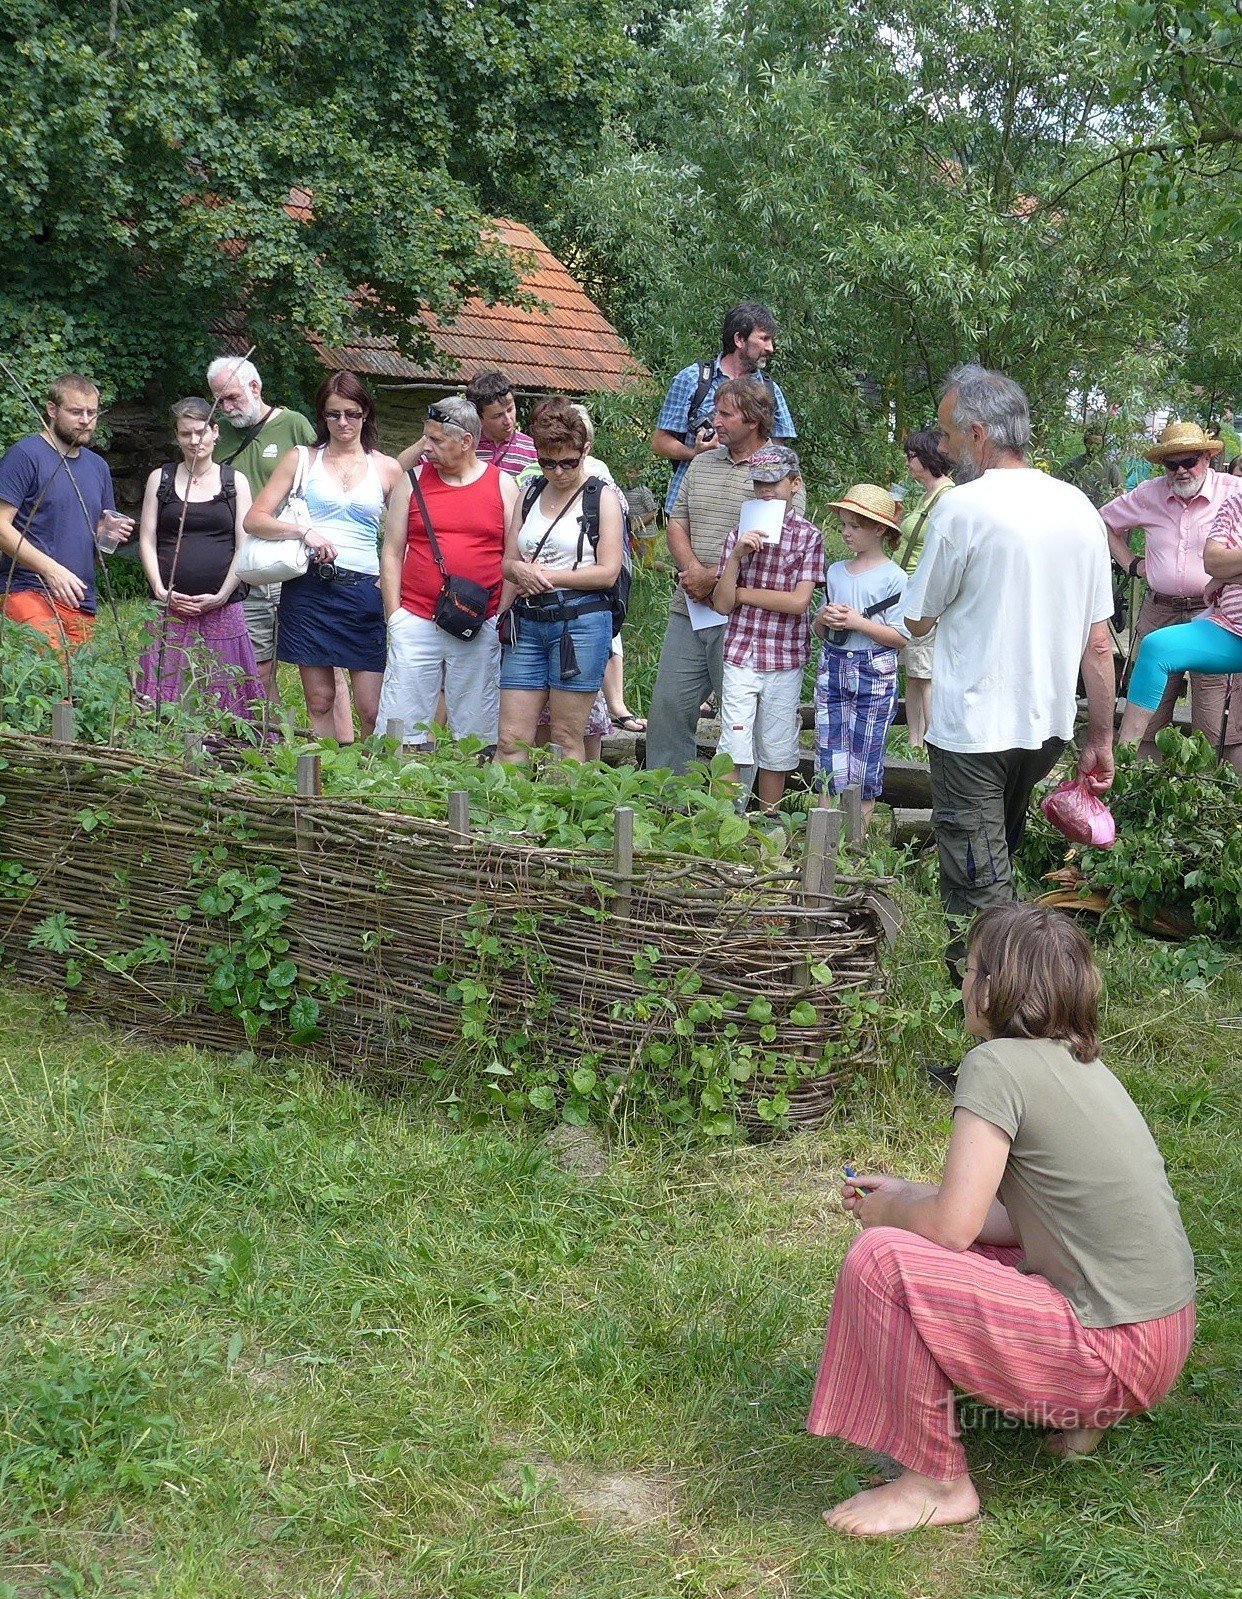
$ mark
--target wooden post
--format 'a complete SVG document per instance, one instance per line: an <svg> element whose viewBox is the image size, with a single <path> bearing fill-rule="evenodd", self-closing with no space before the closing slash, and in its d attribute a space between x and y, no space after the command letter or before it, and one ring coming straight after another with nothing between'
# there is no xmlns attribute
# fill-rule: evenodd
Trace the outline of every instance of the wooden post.
<svg viewBox="0 0 1242 1599"><path fill-rule="evenodd" d="M469 841L471 830L468 790L452 790L449 796L449 823L464 844Z"/></svg>
<svg viewBox="0 0 1242 1599"><path fill-rule="evenodd" d="M863 799L860 785L850 785L841 793L841 806L845 819L847 841L852 848L861 848L865 839L862 808Z"/></svg>
<svg viewBox="0 0 1242 1599"><path fill-rule="evenodd" d="M183 746L183 764L186 770L193 771L199 768L203 761L204 749L202 734L187 730L184 735Z"/></svg>
<svg viewBox="0 0 1242 1599"><path fill-rule="evenodd" d="M296 774L297 794L301 797L320 797L322 793L322 781L321 756L317 753L309 753L298 756L296 766Z"/></svg>
<svg viewBox="0 0 1242 1599"><path fill-rule="evenodd" d="M405 734L405 723L403 718L388 718L386 724L385 734L389 739L393 740L400 746L404 746Z"/></svg>
<svg viewBox="0 0 1242 1599"><path fill-rule="evenodd" d="M634 812L631 806L618 806L614 813L614 871L616 875L616 899L614 905L614 914L621 917L629 917L632 901Z"/></svg>
<svg viewBox="0 0 1242 1599"><path fill-rule="evenodd" d="M803 861L802 890L804 902L814 909L826 898L831 898L835 889L838 847L842 828L842 818L840 810L817 807L807 815L805 852Z"/></svg>
<svg viewBox="0 0 1242 1599"><path fill-rule="evenodd" d="M317 753L298 755L296 766L296 790L299 800L312 799L322 796L322 781L321 756ZM314 830L313 812L301 802L295 808L295 831L299 845L311 842Z"/></svg>
<svg viewBox="0 0 1242 1599"><path fill-rule="evenodd" d="M52 739L56 742L70 744L74 743L74 706L71 700L64 700L54 703L52 710Z"/></svg>
<svg viewBox="0 0 1242 1599"><path fill-rule="evenodd" d="M808 909L815 909L832 898L835 888L838 850L842 829L842 815L838 809L818 806L807 815L805 849L802 874L802 899ZM797 964L797 980L800 986L809 988L811 981L809 955L804 955ZM801 919L800 930L802 938L812 939L817 931L816 919L808 916Z"/></svg>

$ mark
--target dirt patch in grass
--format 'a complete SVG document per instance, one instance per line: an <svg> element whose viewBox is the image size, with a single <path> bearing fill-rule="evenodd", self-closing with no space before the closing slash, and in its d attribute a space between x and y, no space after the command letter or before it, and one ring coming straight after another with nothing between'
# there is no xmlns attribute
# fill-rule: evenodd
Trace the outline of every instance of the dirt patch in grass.
<svg viewBox="0 0 1242 1599"><path fill-rule="evenodd" d="M607 1153L599 1134L592 1128L560 1123L548 1134L547 1143L555 1163L560 1169L575 1175L592 1178L602 1175L607 1166Z"/></svg>

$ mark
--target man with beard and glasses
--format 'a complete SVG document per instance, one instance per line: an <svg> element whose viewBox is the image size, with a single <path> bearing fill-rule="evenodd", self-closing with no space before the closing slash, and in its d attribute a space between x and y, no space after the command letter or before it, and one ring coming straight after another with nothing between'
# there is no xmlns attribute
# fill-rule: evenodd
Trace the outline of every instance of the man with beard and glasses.
<svg viewBox="0 0 1242 1599"><path fill-rule="evenodd" d="M231 465L248 480L253 498L257 498L288 451L299 445L314 445L315 429L303 413L264 402L261 377L251 360L223 357L212 361L207 370L207 382L218 407L219 438L215 458L219 464ZM246 622L255 651L258 674L270 699L276 700L276 612L281 585L250 586L244 600ZM340 699L346 713L337 737L352 738L352 723L348 714L349 697L347 687Z"/></svg>
<svg viewBox="0 0 1242 1599"><path fill-rule="evenodd" d="M1108 501L1101 509L1113 558L1124 571L1145 581L1146 591L1135 629L1135 650L1153 630L1188 623L1205 612L1204 592L1211 580L1204 564L1204 549L1213 523L1225 504L1242 495L1242 480L1212 468L1212 460L1224 447L1194 422L1171 421L1145 458L1162 468L1162 475ZM1220 742L1228 679L1224 676L1190 673L1192 727L1203 732L1215 748ZM1171 674L1156 712L1145 731L1139 752L1143 758L1158 759L1154 735L1171 722L1175 704L1185 685L1185 674ZM1224 741L1224 756L1242 774L1242 694L1234 693ZM1136 555L1131 544L1136 530L1144 532L1144 553Z"/></svg>
<svg viewBox="0 0 1242 1599"><path fill-rule="evenodd" d="M99 390L90 378L72 373L59 376L49 388L44 429L15 443L0 460L0 609L7 618L29 625L47 637L57 649L73 648L91 637L96 609L95 568L97 546L110 550L131 536L134 519L116 514L112 479L107 463L90 448L99 420Z"/></svg>
<svg viewBox="0 0 1242 1599"><path fill-rule="evenodd" d="M924 552L905 596L905 621L915 638L938 626L930 724L927 732L942 901L951 918L963 921L984 907L1013 900L1012 857L1021 840L1033 786L1050 771L1074 733L1078 672L1086 685L1089 722L1080 751L1079 772L1106 789L1113 780L1112 738L1115 684L1109 621L1113 608L1108 547L1099 514L1080 490L1029 466L1030 424L1027 396L1011 378L968 364L949 374L937 413L946 453L956 463L958 486L940 500L929 519Z"/></svg>

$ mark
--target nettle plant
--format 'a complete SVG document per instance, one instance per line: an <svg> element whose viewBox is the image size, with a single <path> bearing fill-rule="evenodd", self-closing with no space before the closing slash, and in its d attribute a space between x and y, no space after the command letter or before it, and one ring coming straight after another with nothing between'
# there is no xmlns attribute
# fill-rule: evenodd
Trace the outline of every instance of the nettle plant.
<svg viewBox="0 0 1242 1599"><path fill-rule="evenodd" d="M1200 733L1188 737L1171 727L1156 735L1161 764L1137 761L1132 749L1119 749L1116 781L1107 798L1117 824L1117 842L1111 850L1072 847L1035 811L1022 854L1023 868L1033 879L1070 861L1080 870L1085 888L1107 890L1116 902L1133 905L1140 925L1149 926L1162 914L1189 918L1198 932L1225 943L1242 939L1242 782Z"/></svg>

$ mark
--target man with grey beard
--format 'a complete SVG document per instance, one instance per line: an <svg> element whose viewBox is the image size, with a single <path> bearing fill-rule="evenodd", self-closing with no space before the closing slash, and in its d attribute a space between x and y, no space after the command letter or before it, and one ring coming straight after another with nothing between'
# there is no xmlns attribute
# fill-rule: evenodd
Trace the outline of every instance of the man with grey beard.
<svg viewBox="0 0 1242 1599"><path fill-rule="evenodd" d="M925 549L905 595L905 620L915 638L939 625L928 744L942 900L951 918L965 920L984 907L1013 900L1012 858L1021 840L1033 786L1052 769L1074 732L1079 670L1086 685L1089 721L1079 755L1078 771L1106 789L1113 779L1112 738L1115 685L1109 622L1113 607L1107 542L1099 514L1080 490L1031 467L1027 458L1032 430L1024 390L1003 374L968 364L949 374L937 414L946 452L957 465L958 485L943 495L928 521Z"/></svg>
<svg viewBox="0 0 1242 1599"><path fill-rule="evenodd" d="M1212 460L1224 447L1197 423L1173 421L1144 457L1162 468L1162 475L1114 498L1101 508L1114 561L1128 574L1145 580L1146 591L1135 628L1134 649L1155 629L1189 622L1204 611L1204 591L1210 579L1203 562L1205 542L1217 513L1226 502L1242 494L1242 479L1213 470ZM1190 673L1191 723L1216 747L1220 741L1228 679L1222 676ZM1171 675L1158 708L1139 748L1142 758L1158 759L1154 735L1171 722L1175 704L1186 683L1183 674ZM1242 774L1242 694L1234 693L1225 740L1225 757ZM1135 556L1131 542L1137 529L1144 533L1144 553Z"/></svg>
<svg viewBox="0 0 1242 1599"><path fill-rule="evenodd" d="M209 387L218 404L220 436L215 458L222 464L230 464L248 479L253 497L257 497L288 450L298 445L313 445L316 432L307 417L296 411L264 403L261 376L251 361L224 357L211 361L206 374ZM276 611L280 585L251 586L244 601L247 627L254 645L259 676L270 699L277 700L275 646Z"/></svg>

